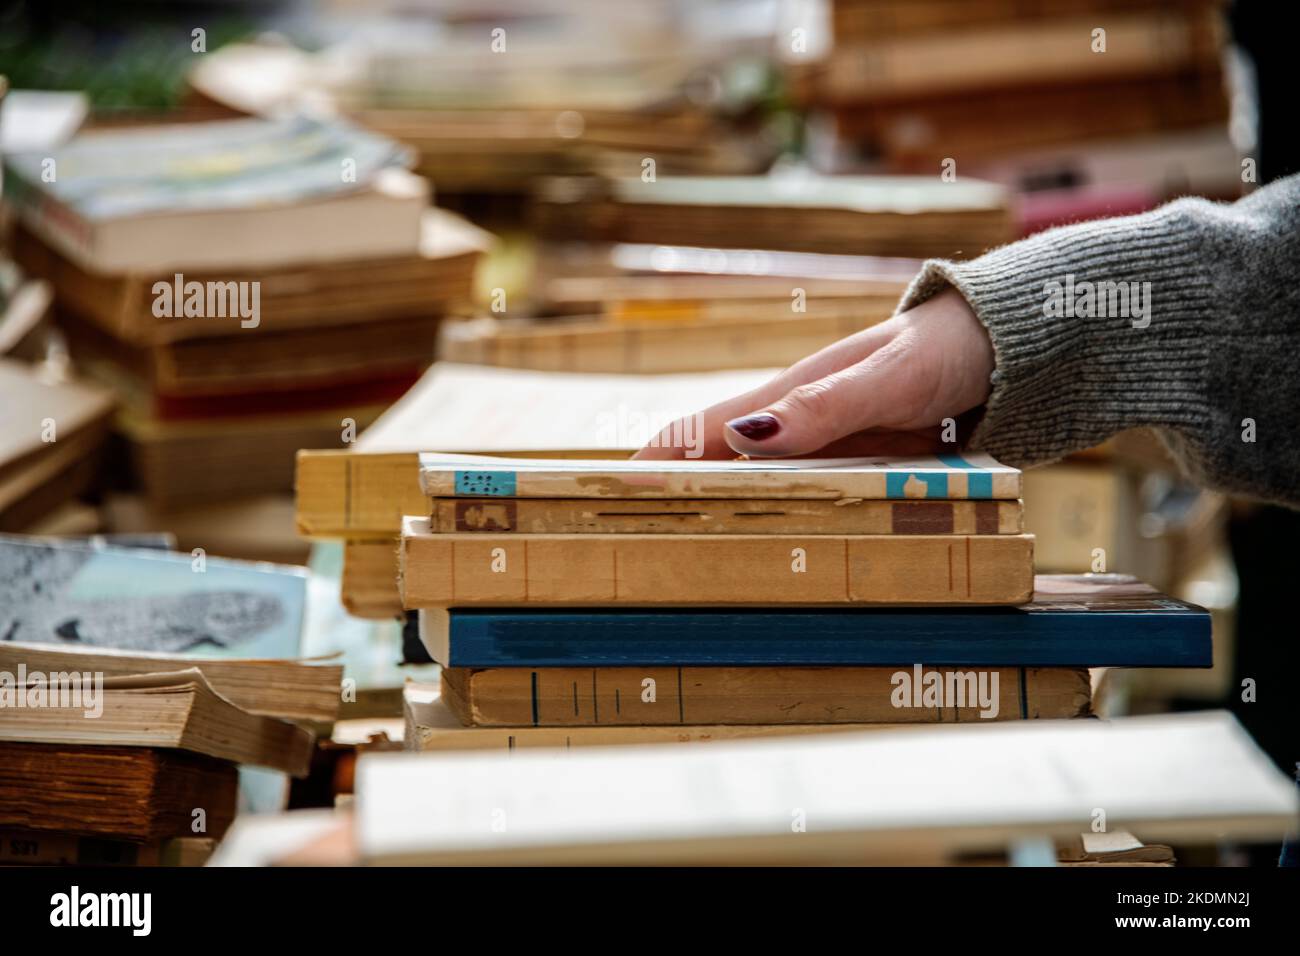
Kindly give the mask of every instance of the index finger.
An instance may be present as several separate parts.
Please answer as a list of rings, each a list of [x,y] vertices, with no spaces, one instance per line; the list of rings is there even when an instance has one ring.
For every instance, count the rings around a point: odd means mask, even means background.
[[[772,404],[800,385],[820,379],[850,366],[876,351],[894,337],[897,326],[891,319],[838,341],[797,362],[760,387],[709,407],[700,412],[674,421],[660,431],[652,441],[632,456],[639,460],[669,460],[687,458],[727,459],[737,456],[722,436],[724,423]]]

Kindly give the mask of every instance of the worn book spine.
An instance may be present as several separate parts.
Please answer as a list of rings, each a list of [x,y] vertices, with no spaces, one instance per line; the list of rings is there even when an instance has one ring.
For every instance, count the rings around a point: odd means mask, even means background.
[[[465,726],[530,727],[859,723],[945,723],[996,720],[1078,718],[1090,714],[1091,689],[1088,670],[1059,668],[988,668],[954,669],[910,667],[784,667],[532,668],[444,668],[441,675],[442,700]],[[946,697],[938,689],[952,686],[956,696]]]
[[[643,499],[482,498],[435,498],[430,501],[430,530],[435,533],[616,534],[889,534],[922,535],[1017,534],[1023,532],[1021,501],[833,501],[822,499],[687,499],[663,501]]]
[[[406,608],[534,605],[585,606],[895,604],[1018,604],[1029,600],[1033,586],[1032,535],[562,535],[432,534],[427,519],[408,518],[402,538],[401,581],[403,603]]]
[[[349,613],[354,616],[371,619],[387,619],[401,616],[403,611],[398,583],[398,543],[395,537],[374,539],[348,539],[344,544],[343,567],[340,589],[342,602]]]
[[[396,536],[401,532],[402,516],[428,513],[428,499],[420,487],[418,454],[414,452],[373,452],[332,449],[304,449],[297,452],[295,480],[295,519],[298,533],[304,537],[329,538]],[[607,451],[575,449],[571,452],[529,451],[531,457],[565,457],[596,458],[618,454]],[[492,451],[493,455],[508,456],[512,452]]]
[[[426,506],[418,482],[418,455],[411,453],[365,454],[331,450],[302,450],[297,455],[295,486],[297,531],[304,536],[331,536],[394,533],[399,529],[402,514],[422,513]]]

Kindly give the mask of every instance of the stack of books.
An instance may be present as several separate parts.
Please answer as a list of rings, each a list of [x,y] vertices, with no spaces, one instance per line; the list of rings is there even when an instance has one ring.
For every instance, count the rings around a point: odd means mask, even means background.
[[[935,168],[943,157],[976,158],[1083,140],[1197,127],[1227,120],[1220,55],[1224,34],[1219,0],[1182,0],[1173,4],[1149,0],[1071,0],[1067,3],[1038,0],[835,0],[832,6],[833,50],[824,58],[794,71],[795,88],[809,104],[828,110],[842,136],[902,166]]]
[[[763,177],[674,177],[660,180],[577,178],[547,180],[540,189],[536,213],[540,242],[533,276],[526,289],[493,300],[491,312],[469,321],[445,323],[439,355],[447,361],[551,371],[654,374],[787,366],[843,338],[890,317],[924,256],[965,257],[1012,239],[1011,217],[1003,188],[970,180],[948,184],[918,177],[826,177],[791,175]]]
[[[1007,191],[998,185],[964,177],[947,183],[930,176],[823,176],[795,173],[763,176],[640,178],[553,178],[539,185],[536,214],[539,233],[550,239],[599,239],[618,242],[876,256],[970,258],[1015,238]]]
[[[1222,60],[1226,33],[1220,0],[1068,0],[834,0],[832,7],[833,48],[827,55],[790,64],[794,96],[816,119],[818,165],[837,172],[871,169],[993,179],[1025,194],[1017,213],[1024,233],[1066,221],[1144,211],[1174,195],[1195,194],[1234,199],[1241,190],[1240,162],[1227,130],[1229,103]]]
[[[673,462],[530,461],[429,454],[420,457],[428,514],[403,519],[400,584],[404,605],[420,611],[420,637],[443,668],[439,701],[408,694],[411,741],[426,749],[710,739],[919,723],[1082,717],[1090,715],[1090,666],[1206,666],[1210,660],[1208,615],[1120,576],[1033,578],[1033,537],[1022,533],[1019,472],[980,455],[904,460]]]
[[[541,255],[523,307],[480,318],[443,324],[439,355],[445,361],[553,371],[659,373],[788,366],[830,344],[889,317],[921,263],[915,260],[877,257],[617,243],[611,245],[573,244]]]
[[[307,775],[313,748],[312,726],[329,726],[338,708],[340,668],[270,660],[196,660],[161,654],[124,654],[106,650],[72,650],[52,645],[5,642],[0,649],[0,862],[29,864],[200,864],[231,823],[239,807],[239,765],[263,767],[296,776]]]
[[[671,375],[574,374],[487,367],[438,362],[419,383],[346,449],[308,449],[298,452],[295,507],[297,533],[314,540],[344,541],[341,597],[349,614],[372,619],[391,619],[405,616],[397,584],[397,553],[403,515],[423,513],[428,507],[419,482],[419,453],[430,448],[525,457],[622,458],[653,439],[661,427],[696,410],[758,387],[777,371],[772,368]],[[702,440],[702,435],[687,435],[687,441]]]
[[[151,505],[165,507],[290,490],[296,449],[344,444],[414,383],[433,357],[440,316],[470,297],[473,270],[488,241],[487,235],[450,213],[430,208],[428,182],[406,170],[409,154],[391,140],[339,124],[295,118],[237,120],[84,133],[48,155],[25,153],[6,157],[6,199],[17,211],[16,259],[28,272],[54,285],[57,315],[75,362],[116,389],[125,401],[116,425],[128,442],[134,475]]]
[[[333,662],[299,659],[306,579],[300,571],[171,552],[146,545],[2,535],[0,544],[0,715],[0,863],[198,863],[240,810],[263,812],[284,809],[288,777],[307,775],[317,734],[328,736],[341,708],[342,667]]]
[[[470,196],[512,196],[514,208],[538,176],[616,171],[639,175],[643,158],[653,158],[660,174],[761,171],[773,160],[781,144],[765,133],[758,105],[764,93],[762,57],[771,38],[736,16],[683,16],[669,4],[615,9],[606,4],[583,2],[514,12],[502,10],[489,28],[465,11],[428,10],[435,30],[412,45],[408,23],[391,20],[368,32],[364,43],[345,42],[311,53],[278,42],[228,45],[200,59],[188,78],[192,91],[203,100],[260,116],[305,104],[326,107],[415,148],[418,171],[433,178],[441,192]],[[355,20],[339,26],[339,35],[356,31]]]

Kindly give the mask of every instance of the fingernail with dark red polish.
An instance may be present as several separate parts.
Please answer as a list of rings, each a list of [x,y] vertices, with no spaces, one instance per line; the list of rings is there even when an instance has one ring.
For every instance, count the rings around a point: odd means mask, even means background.
[[[744,438],[755,441],[761,441],[776,435],[780,430],[780,422],[775,416],[765,413],[745,416],[730,421],[725,424]]]

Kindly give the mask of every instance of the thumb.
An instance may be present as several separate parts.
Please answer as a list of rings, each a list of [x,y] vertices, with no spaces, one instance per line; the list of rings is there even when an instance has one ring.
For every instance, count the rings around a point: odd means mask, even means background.
[[[727,444],[737,453],[766,457],[807,455],[838,440],[897,418],[891,413],[892,397],[898,393],[905,364],[888,347],[861,362],[817,380],[798,386],[765,408],[726,422],[723,432]]]

